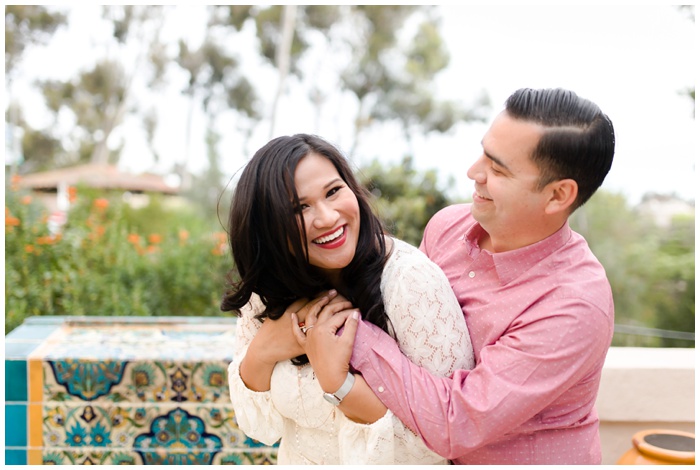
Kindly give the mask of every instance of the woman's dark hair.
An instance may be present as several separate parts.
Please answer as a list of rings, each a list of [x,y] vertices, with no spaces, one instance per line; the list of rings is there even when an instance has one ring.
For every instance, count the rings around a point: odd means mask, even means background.
[[[585,203],[602,184],[612,165],[615,143],[613,124],[595,103],[577,96],[574,92],[562,89],[530,89],[524,88],[513,93],[506,102],[506,112],[512,117],[543,125],[545,131],[531,157],[542,173],[537,188],[541,189],[551,182],[563,179],[572,179],[578,183],[578,196],[572,207],[572,211]]]
[[[306,242],[303,220],[295,187],[294,174],[300,160],[312,153],[326,158],[334,165],[340,176],[357,197],[360,216],[359,238],[354,258],[342,271],[343,287],[337,290],[359,309],[364,319],[392,334],[389,319],[385,311],[380,288],[382,271],[387,257],[383,225],[371,208],[368,191],[358,183],[346,159],[335,147],[319,137],[305,134],[275,138],[259,149],[243,170],[233,194],[229,216],[229,242],[235,266],[228,275],[229,287],[222,299],[221,310],[238,312],[249,300],[253,293],[258,294],[266,308],[257,318],[278,320],[292,301],[301,298],[312,298],[331,287],[327,278],[318,268],[309,264]]]

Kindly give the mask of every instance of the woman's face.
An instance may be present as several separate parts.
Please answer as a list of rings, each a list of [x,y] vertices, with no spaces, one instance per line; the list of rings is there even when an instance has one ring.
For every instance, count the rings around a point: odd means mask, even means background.
[[[332,278],[336,278],[342,269],[349,265],[354,257],[359,237],[360,225],[360,215],[357,197],[341,177],[331,161],[315,153],[311,153],[299,161],[294,176],[296,191],[298,195],[307,239],[307,247],[310,264],[323,270]]]

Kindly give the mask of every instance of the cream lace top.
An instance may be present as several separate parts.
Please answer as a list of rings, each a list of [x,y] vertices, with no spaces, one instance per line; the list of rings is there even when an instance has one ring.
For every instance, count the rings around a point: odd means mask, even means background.
[[[341,411],[323,399],[323,391],[315,378],[310,365],[296,366],[289,361],[279,362],[273,370],[270,391],[258,392],[248,389],[240,378],[239,366],[260,324],[253,316],[264,307],[258,297],[254,295],[244,308],[238,322],[234,357],[229,369],[230,394],[239,428],[252,438],[271,446],[281,438],[278,454],[278,464],[447,464],[446,460],[433,452],[390,411],[373,424],[359,424],[347,419]],[[394,247],[381,277],[381,289],[386,311],[396,332],[397,339],[402,352],[415,363],[438,375],[447,376],[457,369],[471,369],[474,365],[472,346],[462,311],[443,272],[419,250],[404,241],[393,239]]]

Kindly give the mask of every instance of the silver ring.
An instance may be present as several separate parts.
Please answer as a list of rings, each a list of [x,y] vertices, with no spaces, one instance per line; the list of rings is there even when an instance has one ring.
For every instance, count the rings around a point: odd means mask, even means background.
[[[306,334],[306,332],[310,329],[314,327],[314,325],[309,325],[311,326],[305,326],[301,327],[301,329],[302,333]]]

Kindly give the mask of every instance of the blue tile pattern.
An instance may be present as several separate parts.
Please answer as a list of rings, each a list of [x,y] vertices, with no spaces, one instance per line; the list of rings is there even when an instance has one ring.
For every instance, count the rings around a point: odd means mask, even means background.
[[[104,465],[141,464],[276,464],[277,446],[266,446],[247,437],[237,426],[234,412],[229,399],[227,371],[235,339],[235,318],[159,317],[44,317],[29,317],[24,324],[6,336],[6,437],[6,464],[100,464]]]
[[[24,404],[5,404],[5,443],[6,447],[27,447],[27,406]]]
[[[6,402],[22,402],[26,403],[28,401],[27,384],[27,364],[25,360],[9,360],[5,359],[5,398]]]

